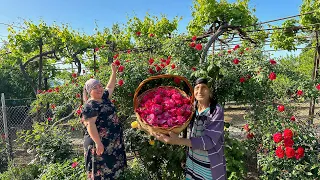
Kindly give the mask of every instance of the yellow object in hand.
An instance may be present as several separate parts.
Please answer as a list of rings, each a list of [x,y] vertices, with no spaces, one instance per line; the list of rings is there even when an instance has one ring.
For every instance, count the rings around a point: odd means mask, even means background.
[[[149,140],[149,144],[153,146],[155,143],[155,141],[153,140]]]
[[[131,127],[134,128],[138,128],[138,125],[139,127],[138,121],[134,121],[131,123]]]

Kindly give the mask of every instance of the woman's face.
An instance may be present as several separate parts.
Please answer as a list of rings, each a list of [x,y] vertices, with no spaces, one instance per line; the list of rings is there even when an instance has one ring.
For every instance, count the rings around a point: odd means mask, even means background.
[[[205,84],[199,84],[197,85],[196,85],[194,89],[194,93],[196,100],[201,101],[209,101],[210,97],[210,91],[209,87]]]
[[[102,97],[104,90],[103,86],[101,84],[97,84],[97,85],[93,87],[90,93],[90,96],[95,99],[99,99],[102,98]]]

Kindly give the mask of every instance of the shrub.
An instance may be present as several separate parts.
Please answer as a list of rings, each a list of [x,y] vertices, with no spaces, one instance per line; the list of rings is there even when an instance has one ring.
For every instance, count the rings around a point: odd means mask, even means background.
[[[27,148],[29,153],[34,153],[36,158],[34,162],[39,162],[42,164],[61,162],[70,158],[72,154],[72,146],[70,138],[70,134],[66,131],[61,129],[57,126],[49,128],[48,122],[43,123],[35,123],[33,126],[33,130],[28,130],[19,132],[18,139],[21,143],[21,145]]]
[[[49,164],[43,168],[43,170],[39,177],[40,180],[65,180],[86,179],[85,167],[84,158],[78,158],[80,159],[67,160],[61,163],[55,163]]]
[[[29,164],[31,165],[23,166],[16,166],[10,165],[7,171],[6,171],[1,174],[0,175],[0,180],[33,180],[37,178],[41,172],[41,165],[37,164]]]

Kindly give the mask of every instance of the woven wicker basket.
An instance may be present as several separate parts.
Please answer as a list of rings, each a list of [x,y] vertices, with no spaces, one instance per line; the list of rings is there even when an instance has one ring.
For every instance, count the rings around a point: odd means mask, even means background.
[[[181,76],[164,74],[164,75],[153,76],[148,78],[141,82],[135,92],[133,101],[134,105],[134,110],[138,121],[141,128],[146,132],[150,134],[156,133],[169,134],[169,132],[173,132],[178,134],[182,131],[188,126],[195,111],[193,106],[194,98],[193,89],[191,85],[186,78],[185,78]],[[142,119],[137,111],[136,111],[139,106],[142,97],[147,93],[154,90],[156,88],[154,88],[147,90],[139,95],[139,93],[141,89],[147,82],[158,79],[162,79],[160,78],[177,78],[185,82],[190,90],[191,94],[192,94],[191,98],[192,112],[190,116],[184,124],[167,128],[165,127],[158,127],[152,126],[148,124]],[[177,89],[184,97],[188,96],[185,92],[178,88],[174,87],[173,88]],[[172,86],[161,86],[164,87],[170,87],[172,88]]]

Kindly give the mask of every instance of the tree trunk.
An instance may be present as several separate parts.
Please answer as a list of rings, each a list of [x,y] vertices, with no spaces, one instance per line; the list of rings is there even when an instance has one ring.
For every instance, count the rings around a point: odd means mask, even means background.
[[[319,37],[318,31],[316,31],[316,46],[315,53],[314,64],[312,76],[312,80],[314,81],[318,78],[318,74],[320,59],[320,52]],[[309,119],[308,124],[311,125],[313,124],[314,113],[315,107],[315,98],[311,98],[310,102],[309,113]]]
[[[207,53],[209,49],[215,40],[221,35],[225,32],[227,31],[228,24],[223,24],[225,25],[220,26],[218,29],[212,36],[209,40],[204,49],[201,56],[200,61],[199,63],[202,64],[206,58],[207,57]]]
[[[38,74],[39,72],[38,77],[38,89],[40,90],[42,86],[42,79],[43,63],[43,57],[42,53],[43,43],[41,38],[39,46],[40,50],[39,59],[39,70]]]
[[[25,67],[22,63],[22,60],[19,59],[19,63],[20,69],[23,74],[24,77],[33,89],[34,91],[35,96],[37,93],[37,87],[35,83],[34,83],[30,77],[26,72]]]

